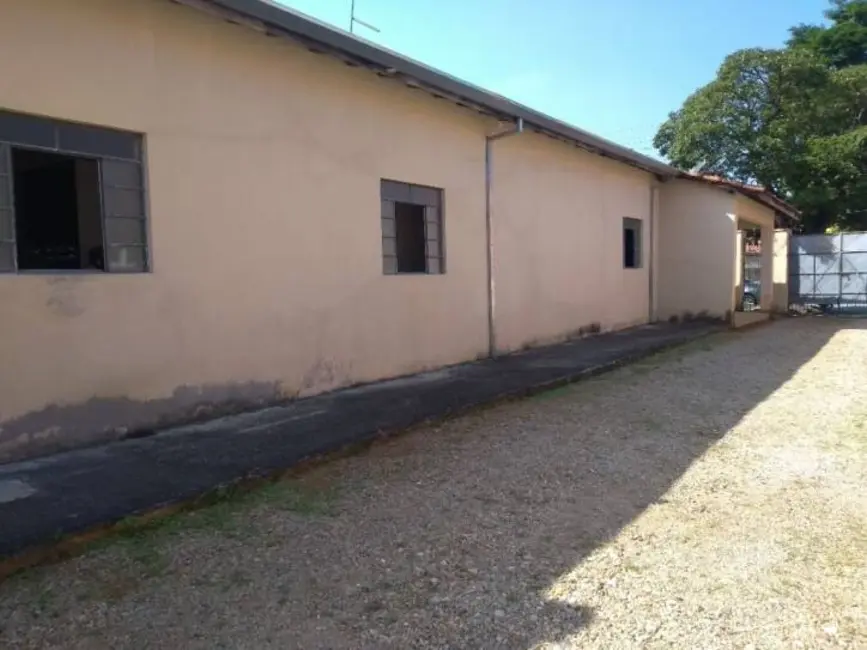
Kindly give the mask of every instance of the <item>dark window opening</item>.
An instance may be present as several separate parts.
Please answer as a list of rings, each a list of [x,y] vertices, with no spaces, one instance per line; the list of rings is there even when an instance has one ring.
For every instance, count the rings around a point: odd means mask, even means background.
[[[641,235],[641,221],[637,219],[624,218],[623,225],[623,260],[624,268],[630,268],[635,269],[641,267],[640,251]]]
[[[624,266],[627,268],[637,268],[637,259],[635,241],[635,231],[628,228],[624,230]]]
[[[424,206],[409,203],[395,202],[395,227],[397,262],[397,273],[423,273],[427,272],[425,245],[425,213]]]
[[[383,273],[387,275],[400,274],[443,274],[445,270],[443,222],[443,190],[434,187],[410,184],[397,181],[382,179],[380,187],[383,266]]]
[[[16,148],[12,148],[12,165],[15,217],[15,237],[17,249],[17,267],[21,270],[64,270],[83,269],[104,270],[102,222],[98,162],[93,159]]]

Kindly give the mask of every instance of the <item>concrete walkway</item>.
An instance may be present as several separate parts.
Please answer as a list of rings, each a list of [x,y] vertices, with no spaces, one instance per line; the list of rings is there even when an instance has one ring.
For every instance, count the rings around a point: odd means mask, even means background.
[[[658,324],[592,337],[495,359],[461,365],[408,377],[343,390],[245,414],[221,418],[206,423],[168,429],[150,437],[119,442],[38,459],[0,466],[0,556],[11,556],[45,543],[156,508],[179,503],[241,479],[264,476],[288,468],[305,458],[456,413],[497,400],[518,397],[578,379],[722,329],[722,325],[697,322],[681,325]]]

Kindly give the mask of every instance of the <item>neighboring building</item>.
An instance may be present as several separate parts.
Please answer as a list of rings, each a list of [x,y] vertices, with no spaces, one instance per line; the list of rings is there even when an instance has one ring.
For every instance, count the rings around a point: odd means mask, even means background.
[[[201,416],[456,363],[600,329],[611,330],[690,312],[722,317],[734,307],[734,239],[740,215],[764,226],[772,212],[758,198],[679,176],[679,171],[263,0],[28,0],[0,8],[0,273],[0,300],[5,307],[0,348],[0,460],[33,455]]]
[[[655,312],[657,318],[681,317],[685,314],[733,314],[735,326],[767,318],[769,313],[787,308],[787,238],[774,230],[778,222],[790,222],[799,217],[796,210],[764,188],[721,179],[717,177],[683,174],[661,186],[659,240],[661,253],[658,268],[659,297]],[[761,232],[760,257],[761,313],[745,317],[735,313],[741,303],[743,288],[745,241],[742,232],[755,230]]]
[[[677,178],[665,183],[661,192],[659,232],[661,254],[659,261],[659,299],[655,315],[662,319],[689,313],[734,313],[740,303],[743,291],[744,253],[745,242],[741,231],[758,230],[761,234],[761,307],[765,314],[750,316],[751,320],[766,318],[768,313],[776,309],[785,309],[787,275],[785,238],[775,237],[775,226],[778,219],[790,220],[798,218],[798,211],[763,188],[724,180],[716,177],[682,174]],[[782,284],[784,289],[775,289],[775,284]]]

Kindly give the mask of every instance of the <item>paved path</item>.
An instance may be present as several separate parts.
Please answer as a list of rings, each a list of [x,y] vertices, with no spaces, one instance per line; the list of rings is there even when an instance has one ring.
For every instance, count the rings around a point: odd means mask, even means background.
[[[496,400],[527,394],[542,387],[572,381],[593,372],[708,333],[720,327],[699,322],[678,326],[662,324],[579,340],[523,353],[332,393],[242,415],[218,419],[203,424],[170,429],[152,437],[125,441],[33,461],[0,466],[0,557],[77,532],[156,507],[181,502],[244,477],[265,475],[291,466],[304,458],[454,413]]]
[[[506,648],[510,649],[755,648],[867,648],[867,330],[862,322],[817,318],[781,322],[749,332],[716,335],[584,382],[420,429],[243,499],[166,521],[160,530],[125,537],[65,563],[31,571],[0,585],[0,648],[78,650],[167,648],[306,649]]]

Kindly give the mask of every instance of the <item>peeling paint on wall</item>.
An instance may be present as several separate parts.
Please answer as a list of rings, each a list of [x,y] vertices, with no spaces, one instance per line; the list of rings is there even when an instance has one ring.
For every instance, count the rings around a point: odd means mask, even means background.
[[[295,396],[302,397],[339,388],[348,384],[352,375],[352,364],[339,362],[333,359],[320,358],[304,373]]]
[[[0,423],[0,463],[9,462],[112,440],[149,435],[161,428],[239,412],[284,400],[288,397],[279,382],[246,382],[215,385],[179,387],[167,398],[142,401],[125,398],[93,398],[82,403],[67,405],[53,405]]]

